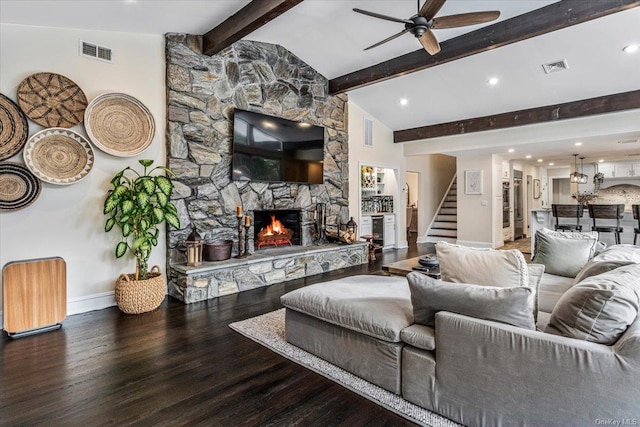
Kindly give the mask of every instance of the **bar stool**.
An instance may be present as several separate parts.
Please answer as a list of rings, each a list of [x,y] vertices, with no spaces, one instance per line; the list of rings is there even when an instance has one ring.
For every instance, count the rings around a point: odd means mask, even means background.
[[[633,205],[632,206],[633,218],[638,221],[638,227],[634,227],[634,239],[633,244],[636,245],[637,238],[640,233],[640,206],[639,204],[635,204]]]
[[[582,218],[584,213],[584,206],[581,204],[552,204],[552,214],[555,218],[555,230],[570,231],[582,231],[582,225],[580,225],[580,218]],[[575,224],[559,224],[559,218],[572,218],[576,220]]]
[[[611,232],[615,234],[615,243],[620,245],[620,235],[623,231],[623,229],[620,225],[620,220],[623,218],[625,205],[623,204],[588,204],[589,214],[593,221],[592,231],[595,231],[599,233],[604,232]],[[608,220],[616,219],[616,225],[597,225],[597,220],[603,220],[601,219]]]

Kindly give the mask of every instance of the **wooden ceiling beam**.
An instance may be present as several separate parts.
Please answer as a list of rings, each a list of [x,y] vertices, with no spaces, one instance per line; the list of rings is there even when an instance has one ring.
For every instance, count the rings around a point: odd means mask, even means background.
[[[239,11],[214,28],[203,35],[203,54],[211,56],[217,53],[286,12],[304,0],[253,0]]]
[[[560,104],[544,106],[535,108],[469,119],[402,130],[394,131],[394,142],[398,143],[447,136],[456,135],[542,123],[609,113],[633,109],[640,109],[640,90],[632,91]]]
[[[520,41],[635,7],[640,6],[640,0],[563,0],[506,20],[499,22],[442,42],[440,53],[432,56],[421,49],[390,60],[329,80],[329,90],[330,94],[337,94],[422,70]]]

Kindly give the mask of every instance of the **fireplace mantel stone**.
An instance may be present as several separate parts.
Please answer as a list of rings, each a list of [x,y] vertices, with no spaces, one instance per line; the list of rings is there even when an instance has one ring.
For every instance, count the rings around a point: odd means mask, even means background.
[[[311,246],[303,247],[297,246],[262,249],[245,258],[232,258],[226,261],[206,262],[196,267],[189,267],[184,264],[173,264],[170,269],[169,294],[187,304],[287,281],[361,264],[368,262],[368,245],[362,241],[348,245],[340,244],[329,244],[322,246]]]

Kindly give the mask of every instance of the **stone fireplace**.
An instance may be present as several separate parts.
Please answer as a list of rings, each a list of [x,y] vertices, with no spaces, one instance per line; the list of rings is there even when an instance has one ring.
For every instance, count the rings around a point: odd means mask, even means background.
[[[349,220],[348,197],[349,191],[348,174],[347,95],[329,95],[327,79],[282,46],[242,40],[211,57],[201,53],[201,37],[183,34],[166,34],[167,82],[167,164],[174,173],[172,201],[176,206],[181,228],[168,230],[167,261],[169,271],[169,295],[188,303],[294,279],[367,262],[366,247],[357,243],[348,247],[314,245],[314,210],[318,203],[326,205],[326,224],[343,224]],[[237,108],[324,127],[323,183],[319,184],[233,181],[232,176],[232,146],[234,113]],[[198,268],[186,267],[184,242],[194,228],[206,240],[233,240],[233,248],[231,260],[204,264]],[[261,219],[254,214],[269,210],[278,212],[293,211],[298,224],[292,226],[291,246],[258,246],[256,238],[261,228]],[[238,252],[239,246],[236,210],[239,206],[252,218],[248,242],[250,257],[233,258]]]
[[[284,209],[282,210],[257,210],[253,212],[254,218],[254,247],[256,250],[272,247],[302,245],[301,230],[302,214],[300,209]]]

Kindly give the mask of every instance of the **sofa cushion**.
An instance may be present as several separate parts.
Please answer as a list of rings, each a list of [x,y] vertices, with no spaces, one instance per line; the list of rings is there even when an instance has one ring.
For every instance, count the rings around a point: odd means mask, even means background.
[[[633,262],[624,260],[620,260],[598,261],[594,258],[585,265],[577,275],[572,283],[576,284],[580,283],[584,279],[604,273],[616,269],[616,268],[628,265],[633,264]]]
[[[480,285],[503,287],[529,286],[528,271],[524,257],[519,250],[497,250],[485,248],[473,248],[441,242],[437,242],[435,246],[442,280],[457,283],[469,283]]]
[[[537,315],[539,308],[539,300],[540,286],[544,275],[544,271],[545,267],[541,264],[527,264],[529,280],[528,286],[535,291],[534,302],[534,320],[537,321]]]
[[[551,313],[560,297],[570,288],[573,286],[573,278],[544,273],[541,282],[538,297],[538,310],[541,312]]]
[[[435,327],[435,314],[440,311],[447,311],[487,320],[505,323],[529,329],[535,329],[533,312],[534,304],[534,290],[526,286],[504,287],[456,283],[437,281],[423,274],[412,272],[407,275],[411,295],[415,323]]]
[[[545,228],[536,232],[534,254],[532,260],[540,264],[544,264],[546,273],[569,277],[575,277],[594,254],[597,242],[597,233],[569,233],[555,232]]]
[[[435,350],[435,329],[432,327],[419,324],[414,324],[409,326],[401,331],[401,337],[402,341],[411,346],[425,350]]]
[[[608,345],[614,344],[619,337],[637,317],[640,304],[640,263],[626,266],[595,276],[589,277],[571,288],[560,298],[553,311],[545,332],[572,338]]]
[[[640,246],[628,244],[620,244],[614,245],[608,247],[594,256],[592,261],[628,261],[636,264],[640,263]]]
[[[405,328],[413,323],[413,313],[407,280],[403,277],[389,276],[359,275],[312,285],[295,290],[282,296],[281,301],[285,307],[351,330],[388,342],[400,342],[400,332]]]

